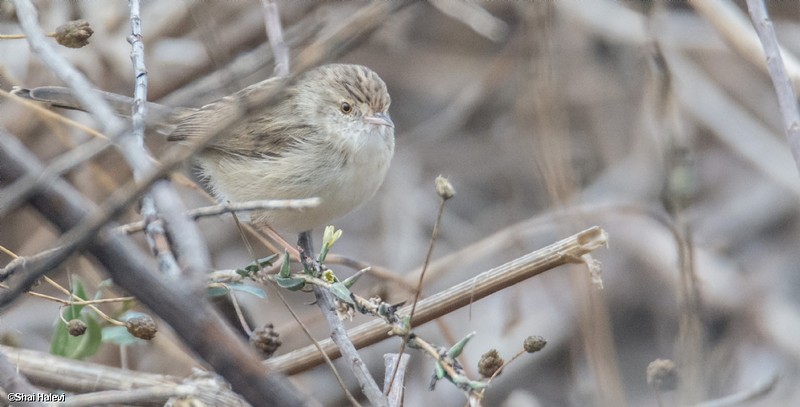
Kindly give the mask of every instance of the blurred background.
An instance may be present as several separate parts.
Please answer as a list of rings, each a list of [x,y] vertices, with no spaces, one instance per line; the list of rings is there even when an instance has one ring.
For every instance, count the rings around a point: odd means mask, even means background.
[[[476,377],[479,356],[494,347],[506,360],[517,352],[528,335],[544,336],[547,348],[514,361],[486,393],[485,406],[654,406],[713,400],[741,392],[755,392],[778,376],[777,384],[748,403],[757,406],[791,405],[800,399],[800,284],[798,238],[800,234],[800,178],[787,146],[774,90],[761,56],[749,55],[731,42],[754,35],[743,2],[713,2],[714,11],[682,2],[591,1],[469,2],[438,0],[405,6],[340,62],[368,65],[386,81],[392,97],[390,112],[397,128],[397,152],[383,187],[368,204],[335,223],[345,232],[333,251],[405,275],[419,267],[427,249],[439,199],[433,186],[436,174],[448,176],[458,194],[447,203],[424,292],[427,296],[595,224],[609,233],[609,246],[592,254],[602,265],[603,289],[593,284],[585,266],[564,266],[525,281],[420,328],[420,333],[441,346],[476,330],[462,360],[471,377]],[[266,41],[262,8],[258,1],[194,2],[146,1],[142,13],[150,100],[173,106],[198,106],[271,76],[274,67]],[[127,2],[68,2],[36,1],[45,31],[77,18],[88,20],[95,32],[86,48],[58,49],[100,89],[130,95],[133,87]],[[0,104],[0,122],[46,162],[90,138],[6,98]],[[89,360],[118,367],[124,357],[130,369],[186,376],[197,363],[164,324],[155,341],[121,350],[109,344]],[[361,2],[277,2],[292,55],[369,3]],[[46,351],[59,313],[57,304],[27,297],[2,315],[0,326],[4,343]],[[0,221],[0,244],[20,255],[32,255],[52,246],[56,230],[32,209],[22,207]],[[59,84],[21,39],[0,41],[0,84],[2,88]],[[118,153],[111,151],[69,173],[67,179],[98,203],[132,176]],[[463,394],[447,382],[427,391],[434,363],[414,350],[406,386],[406,406],[463,406]],[[218,269],[242,267],[252,260],[230,215],[199,221]],[[238,295],[255,324],[275,323],[284,344],[278,355],[310,343],[268,286],[268,299]],[[768,2],[780,43],[790,54],[800,54],[800,9],[793,2]],[[322,366],[291,377],[299,386],[325,405],[347,405],[327,366]],[[682,380],[677,391],[656,391],[647,385],[647,365],[659,357],[676,361]],[[79,275],[91,289],[108,277],[90,258],[76,258],[51,276],[68,286],[67,274]],[[320,340],[328,331],[308,293],[286,295]],[[368,275],[354,289],[363,296],[381,292],[389,301],[411,300],[409,291]],[[400,340],[390,339],[362,351],[376,377],[382,377],[383,353],[397,351]],[[10,1],[0,1],[0,34],[20,33]],[[188,207],[210,204],[200,191],[181,187]],[[358,390],[346,365],[336,363],[349,385]],[[154,134],[149,147],[160,153],[166,144]],[[91,126],[88,114],[59,111]],[[720,9],[744,19],[741,26],[731,23]],[[353,269],[333,265],[339,276],[351,275]],[[120,222],[138,220],[135,207]],[[727,37],[719,35],[719,27],[731,28]],[[182,173],[194,176],[189,162]]]

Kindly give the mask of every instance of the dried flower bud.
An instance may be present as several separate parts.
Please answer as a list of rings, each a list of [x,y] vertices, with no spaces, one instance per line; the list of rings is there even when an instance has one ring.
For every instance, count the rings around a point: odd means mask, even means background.
[[[455,195],[455,190],[452,185],[447,178],[440,175],[436,177],[435,182],[437,194],[444,200],[447,200],[451,198]]]
[[[249,340],[252,346],[253,346],[261,352],[268,358],[272,356],[282,344],[279,338],[279,333],[274,328],[273,324],[268,323],[261,328],[254,330],[250,336]]]
[[[646,372],[648,385],[652,388],[659,391],[667,391],[674,390],[677,386],[678,378],[676,365],[672,360],[666,359],[657,359],[648,365]]]
[[[55,38],[60,45],[71,48],[80,48],[89,44],[88,39],[93,35],[93,30],[87,21],[83,20],[75,20],[66,23],[60,26],[56,29]]]
[[[128,332],[135,337],[146,340],[150,340],[153,339],[158,330],[155,322],[149,315],[139,315],[127,320],[126,327]]]
[[[68,331],[71,336],[80,336],[84,334],[87,329],[87,325],[82,320],[78,319],[73,319],[68,322]]]
[[[524,350],[528,353],[534,353],[539,351],[543,349],[547,342],[543,337],[539,336],[530,336],[525,339],[523,346]]]
[[[500,356],[496,349],[492,349],[487,352],[481,356],[478,364],[479,372],[483,377],[490,377],[504,364],[504,360]]]

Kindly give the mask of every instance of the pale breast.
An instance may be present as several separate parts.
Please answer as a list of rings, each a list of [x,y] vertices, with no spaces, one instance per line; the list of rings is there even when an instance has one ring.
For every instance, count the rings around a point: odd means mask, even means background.
[[[321,206],[301,211],[263,211],[252,214],[252,223],[266,223],[279,231],[296,233],[324,226],[355,209],[373,196],[382,183],[391,160],[394,148],[394,139],[392,131],[375,133],[369,137],[354,138],[351,142],[358,142],[347,147],[348,154],[337,153],[335,148],[314,147],[279,157],[266,157],[261,159],[228,155],[210,150],[201,156],[201,170],[214,194],[221,200],[236,202],[267,199],[291,199],[317,197],[321,199]]]

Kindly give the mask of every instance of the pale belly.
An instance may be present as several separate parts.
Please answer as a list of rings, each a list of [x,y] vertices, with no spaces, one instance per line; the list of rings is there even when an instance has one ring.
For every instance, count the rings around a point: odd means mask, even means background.
[[[279,164],[269,159],[261,160],[250,158],[223,157],[206,153],[201,159],[202,174],[208,179],[208,183],[214,194],[222,201],[240,202],[269,199],[291,199],[319,197],[322,203],[317,207],[301,210],[284,210],[256,211],[251,214],[251,222],[258,226],[266,223],[280,232],[297,233],[328,225],[334,220],[356,209],[373,196],[382,183],[391,160],[393,149],[393,144],[387,148],[374,149],[370,151],[362,151],[361,155],[344,164],[320,160],[310,165],[306,157],[282,157]]]

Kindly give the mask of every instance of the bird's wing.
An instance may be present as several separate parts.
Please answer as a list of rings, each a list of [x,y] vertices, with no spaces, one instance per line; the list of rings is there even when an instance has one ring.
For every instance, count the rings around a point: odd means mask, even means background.
[[[292,114],[292,107],[287,95],[280,95],[278,101],[265,106],[266,97],[282,83],[283,78],[272,78],[248,87],[230,96],[222,98],[188,114],[179,121],[176,128],[166,139],[172,141],[188,141],[212,132],[221,133],[206,147],[208,148],[231,154],[246,156],[279,156],[291,143],[293,131],[274,118],[284,115]],[[219,126],[227,118],[232,116],[241,117],[229,126]]]

